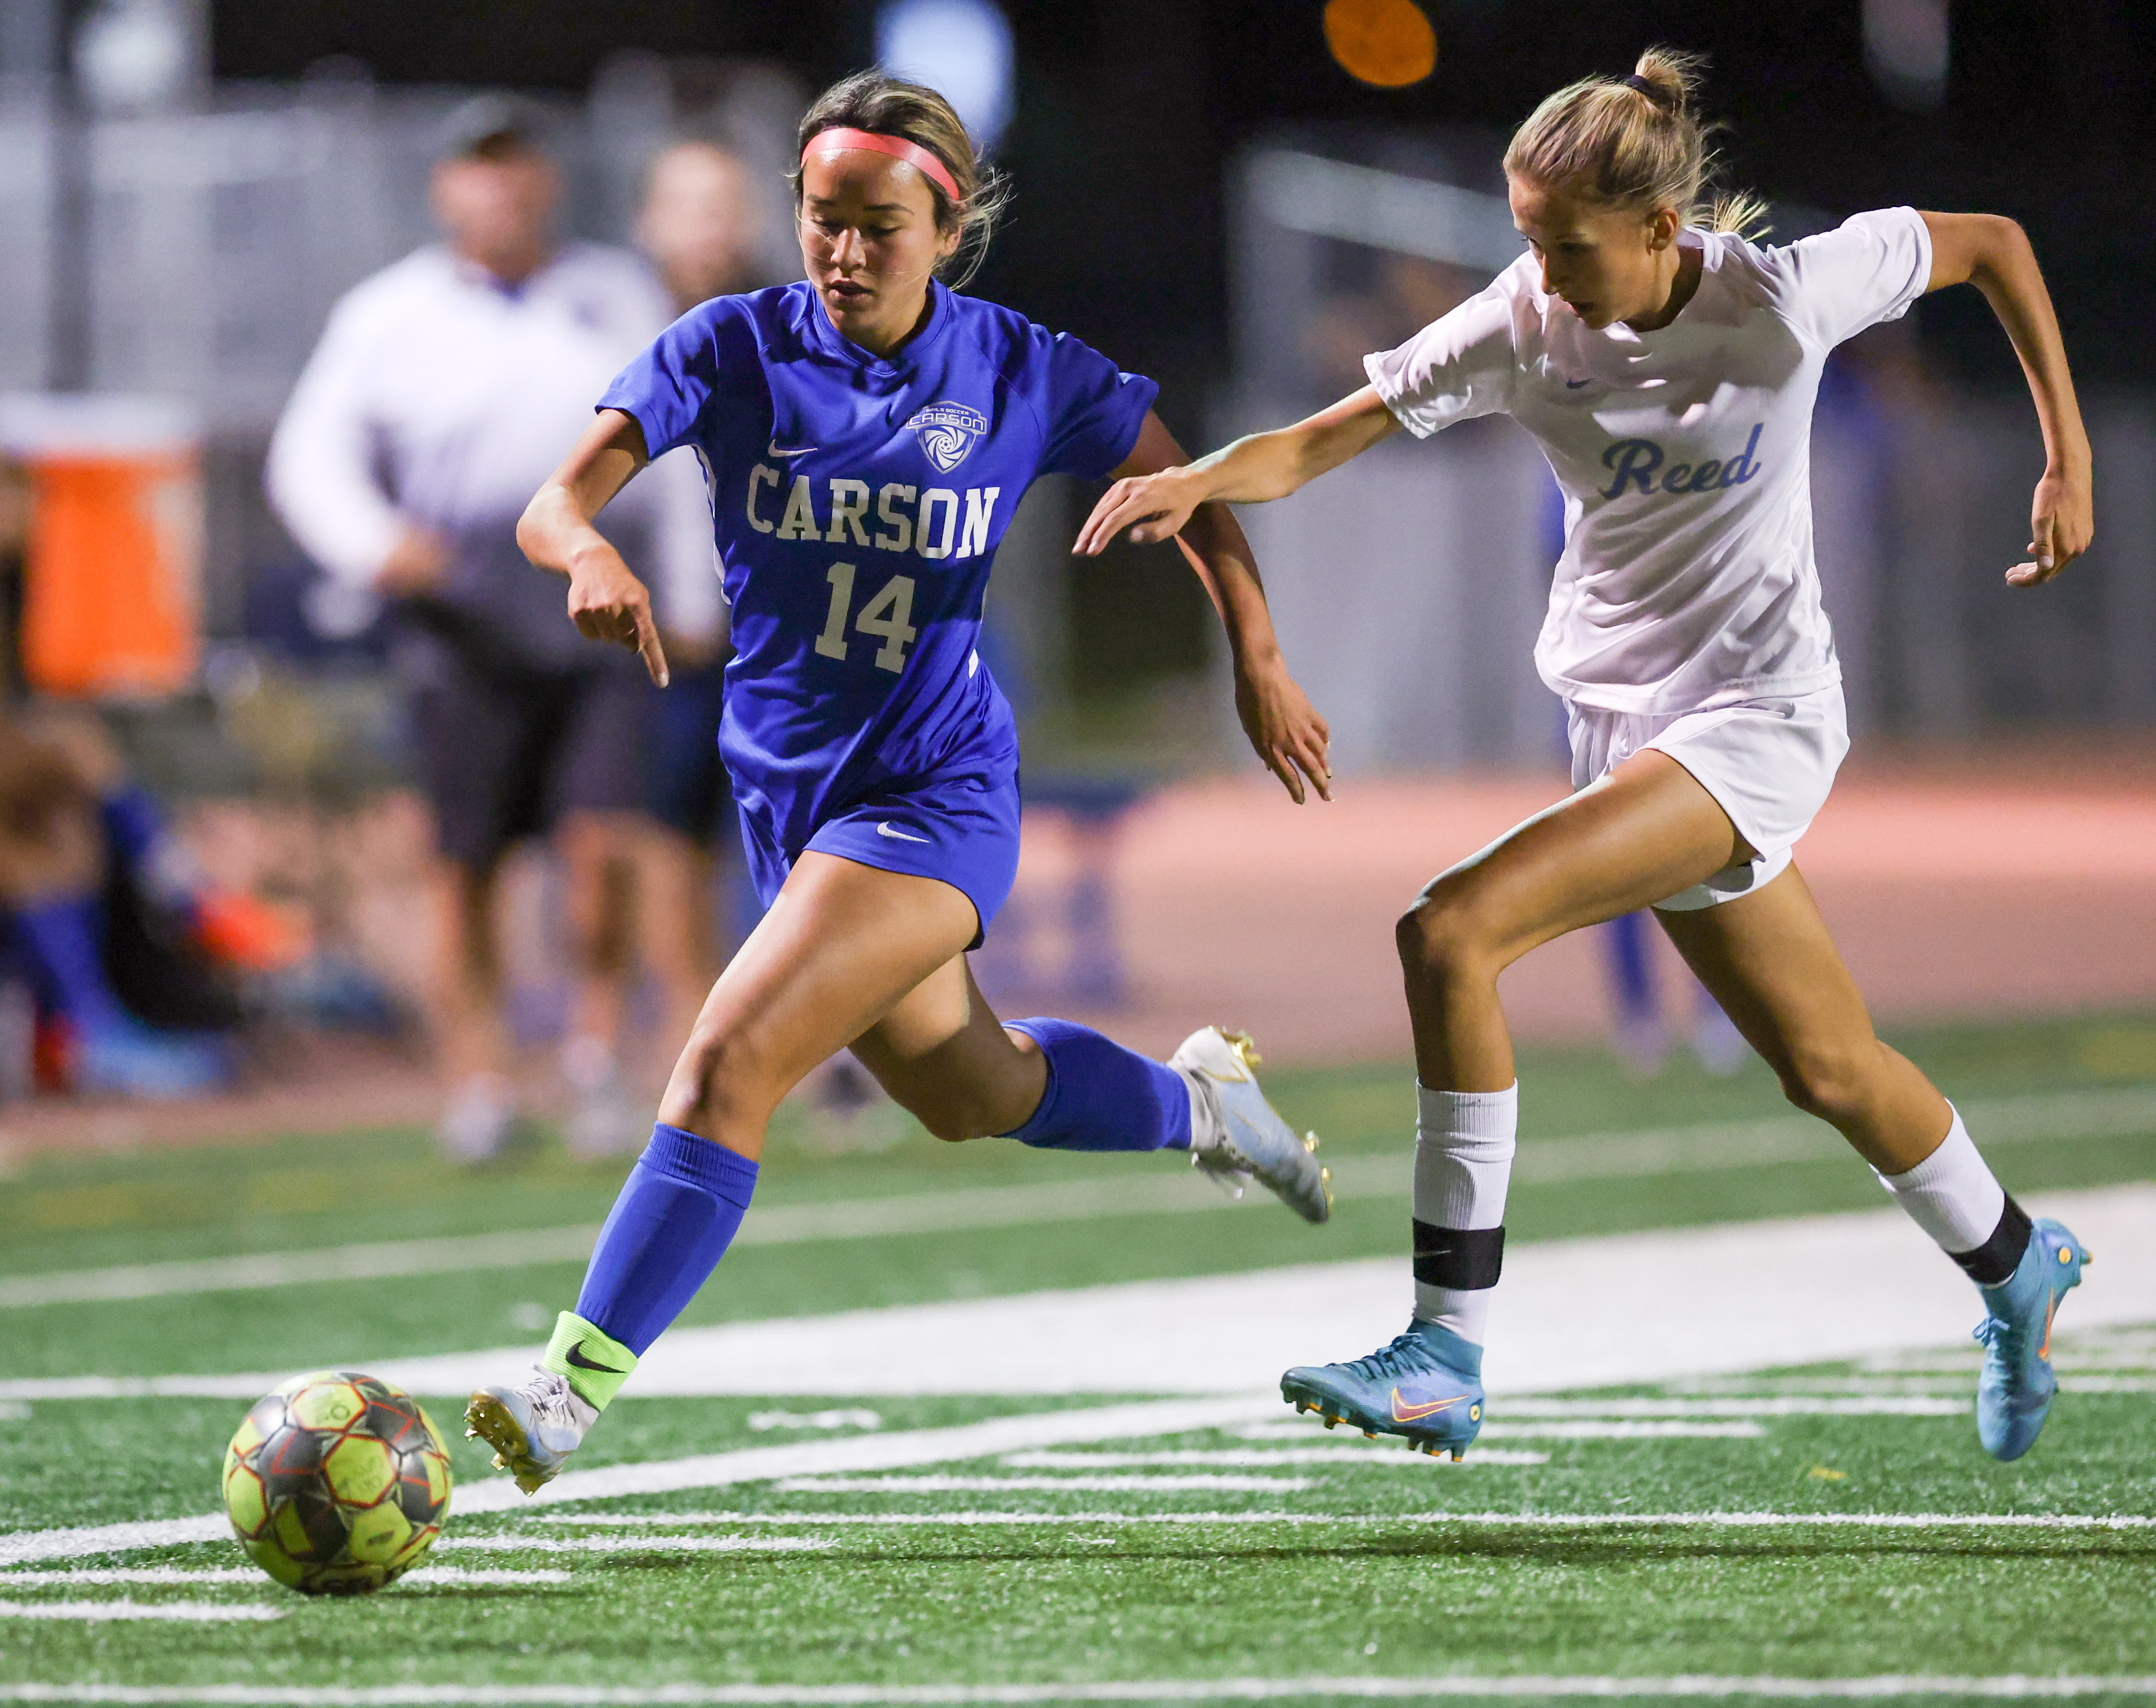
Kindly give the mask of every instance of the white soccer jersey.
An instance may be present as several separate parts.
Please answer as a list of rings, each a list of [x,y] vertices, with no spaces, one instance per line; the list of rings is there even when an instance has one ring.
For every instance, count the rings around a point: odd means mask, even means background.
[[[1566,699],[1623,711],[1679,712],[1771,695],[1799,695],[1836,681],[1840,674],[1815,568],[1809,474],[1810,419],[1823,362],[1832,346],[1870,326],[1900,316],[1928,285],[1932,259],[1928,228],[1912,208],[1860,213],[1837,228],[1780,248],[1761,248],[1735,236],[1688,228],[1682,240],[1704,251],[1697,291],[1670,326],[1642,334],[1620,323],[1593,331],[1542,286],[1539,264],[1526,254],[1478,294],[1396,349],[1365,358],[1369,381],[1397,418],[1419,438],[1473,415],[1508,413],[1539,441],[1566,498],[1566,541],[1535,654],[1543,680]]]
[[[270,445],[265,477],[271,501],[299,543],[337,581],[367,588],[408,522],[423,524],[450,541],[456,562],[444,592],[498,625],[534,659],[570,665],[593,656],[566,618],[561,584],[527,566],[513,538],[522,509],[591,422],[593,402],[624,363],[665,327],[672,310],[651,273],[633,255],[598,245],[568,244],[514,291],[435,245],[421,249],[362,281],[341,299],[288,403]],[[686,452],[660,459],[607,509],[604,523],[634,526],[653,556],[631,567],[650,580],[668,626],[699,639],[723,632],[709,503],[694,459]]]

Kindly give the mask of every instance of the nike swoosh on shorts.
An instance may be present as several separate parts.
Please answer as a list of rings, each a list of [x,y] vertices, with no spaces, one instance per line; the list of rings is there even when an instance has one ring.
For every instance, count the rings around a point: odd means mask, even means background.
[[[896,828],[889,821],[880,821],[876,827],[878,834],[889,839],[906,840],[927,844],[932,839],[924,837],[914,835]]]

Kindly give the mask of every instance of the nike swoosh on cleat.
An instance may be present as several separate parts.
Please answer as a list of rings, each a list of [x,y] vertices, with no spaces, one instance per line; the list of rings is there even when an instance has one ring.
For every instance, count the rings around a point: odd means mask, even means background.
[[[1591,379],[1578,380],[1568,380],[1564,382],[1567,388],[1571,389],[1583,388],[1589,385],[1593,382]]]
[[[2059,1295],[2055,1291],[2050,1295],[2047,1304],[2046,1331],[2042,1343],[2038,1349],[2036,1356],[2040,1361],[2048,1360],[2052,1325]]]
[[[778,458],[788,459],[806,454],[819,448],[814,445],[791,449],[780,449],[773,440],[767,442],[767,451],[769,455]]]
[[[889,821],[880,821],[876,827],[878,834],[888,839],[906,840],[917,843],[928,844],[932,839],[914,835],[896,828]]]
[[[571,1346],[565,1354],[567,1362],[576,1367],[603,1373],[624,1374],[620,1369],[589,1360],[581,1355],[581,1345]]]
[[[1391,1398],[1391,1414],[1394,1421],[1404,1423],[1419,1420],[1445,1409],[1466,1398],[1465,1394],[1449,1397],[1440,1400],[1410,1405],[1404,1404],[1399,1388],[1394,1387]]]

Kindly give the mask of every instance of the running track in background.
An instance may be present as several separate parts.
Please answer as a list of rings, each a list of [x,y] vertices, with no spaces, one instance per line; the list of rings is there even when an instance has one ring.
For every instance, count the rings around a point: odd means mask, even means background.
[[[1057,1005],[1158,1054],[1205,1021],[1248,1028],[1274,1064],[1400,1059],[1409,1047],[1392,943],[1393,921],[1428,878],[1562,796],[1563,778],[1552,773],[1342,781],[1337,801],[1296,808],[1270,779],[1247,775],[1178,785],[1147,799],[1127,819],[1113,872],[1132,1002],[1115,1013]],[[1875,1013],[1889,1024],[2100,1008],[2156,1008],[2156,761],[2026,750],[1923,766],[1855,761],[1797,854]],[[0,1143],[187,1141],[433,1120],[438,1093],[423,1074],[408,1070],[155,1109],[78,1107],[8,1112]],[[1604,975],[1593,939],[1583,934],[1544,946],[1507,973],[1502,987],[1519,1036],[1551,1040],[1599,1037],[1607,1027]],[[1045,817],[1029,821],[1019,895],[1048,896],[1070,869],[1064,825]],[[996,997],[1005,1014],[1035,1013],[1057,998],[1019,987]],[[1060,946],[1051,932],[1036,946],[1051,967]]]
[[[1105,1021],[1132,1045],[1164,1052],[1195,1024],[1211,1020],[1248,1028],[1275,1063],[1399,1059],[1409,1050],[1392,937],[1394,920],[1429,878],[1562,795],[1562,779],[1537,775],[1342,782],[1336,802],[1296,808],[1270,780],[1238,778],[1188,785],[1158,795],[1132,814],[1118,862],[1118,897],[1134,1003]],[[2016,767],[2002,777],[1851,768],[1796,854],[1874,1013],[1887,1024],[2156,1003],[2156,772]],[[1599,1036],[1608,1025],[1604,976],[1593,937],[1583,933],[1543,946],[1508,972],[1502,985],[1518,1035],[1548,1040]],[[1054,882],[1068,866],[1065,846],[1052,821],[1028,843],[1019,886]]]

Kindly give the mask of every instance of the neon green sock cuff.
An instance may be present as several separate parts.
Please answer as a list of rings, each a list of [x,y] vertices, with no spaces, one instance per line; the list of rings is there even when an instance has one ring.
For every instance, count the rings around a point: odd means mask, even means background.
[[[578,1395],[598,1410],[603,1411],[637,1365],[637,1356],[593,1325],[566,1310],[560,1314],[554,1333],[542,1361],[542,1368],[564,1376]]]

